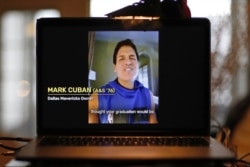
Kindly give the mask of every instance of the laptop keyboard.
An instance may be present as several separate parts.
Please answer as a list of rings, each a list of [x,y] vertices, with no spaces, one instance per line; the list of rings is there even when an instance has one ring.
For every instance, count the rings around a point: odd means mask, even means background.
[[[67,137],[62,136],[60,137],[47,137],[43,138],[39,145],[48,146],[209,146],[209,144],[206,140],[202,138],[193,137],[71,137],[67,136]]]

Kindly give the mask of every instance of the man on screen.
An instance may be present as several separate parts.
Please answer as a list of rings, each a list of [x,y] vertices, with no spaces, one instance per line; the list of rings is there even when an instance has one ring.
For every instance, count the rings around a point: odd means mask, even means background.
[[[103,86],[104,90],[110,89],[115,90],[114,94],[107,95],[107,93],[93,93],[89,102],[89,107],[88,122],[91,123],[153,123],[157,123],[155,112],[155,107],[153,99],[153,95],[149,89],[145,87],[138,81],[136,79],[138,75],[139,67],[139,56],[135,45],[130,39],[126,39],[117,43],[117,44],[114,50],[113,57],[114,71],[117,75],[116,79]]]

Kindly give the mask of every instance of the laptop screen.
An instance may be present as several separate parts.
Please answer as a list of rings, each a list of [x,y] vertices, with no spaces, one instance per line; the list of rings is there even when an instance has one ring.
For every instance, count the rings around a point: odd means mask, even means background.
[[[196,18],[184,20],[116,20],[104,18],[43,18],[37,20],[37,124],[38,134],[87,134],[99,132],[133,132],[145,134],[147,132],[159,132],[173,134],[209,134],[210,118],[210,25],[208,20],[204,18]]]

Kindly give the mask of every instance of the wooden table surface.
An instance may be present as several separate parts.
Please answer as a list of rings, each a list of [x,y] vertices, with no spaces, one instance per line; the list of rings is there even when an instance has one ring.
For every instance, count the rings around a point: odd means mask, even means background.
[[[7,149],[0,146],[0,167],[3,167],[14,158],[14,154],[6,155],[4,154],[7,153],[9,151],[11,151]],[[27,142],[21,142],[9,140],[0,140],[0,143],[4,144],[4,145],[17,148],[25,144],[27,144]]]

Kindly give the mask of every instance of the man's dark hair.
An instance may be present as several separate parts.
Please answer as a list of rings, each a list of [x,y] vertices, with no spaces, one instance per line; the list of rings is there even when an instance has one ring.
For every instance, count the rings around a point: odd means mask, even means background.
[[[116,57],[119,50],[122,46],[129,46],[133,48],[136,54],[137,59],[139,62],[139,57],[136,46],[135,45],[132,41],[131,39],[126,39],[124,40],[123,40],[117,43],[117,44],[114,50],[113,57],[113,64],[116,64]]]

